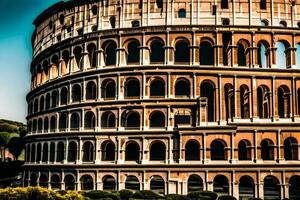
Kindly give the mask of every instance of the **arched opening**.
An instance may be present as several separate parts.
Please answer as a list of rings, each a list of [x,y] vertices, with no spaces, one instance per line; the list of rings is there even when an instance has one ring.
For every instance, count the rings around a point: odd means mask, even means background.
[[[83,175],[80,179],[81,186],[81,190],[85,191],[88,190],[93,190],[94,188],[94,183],[93,178],[89,175]]]
[[[115,191],[116,189],[116,181],[114,177],[109,175],[105,175],[107,176],[104,176],[102,180],[103,186],[103,190],[106,191]]]
[[[234,88],[232,84],[225,84],[225,99],[226,115],[226,119],[233,119],[233,118],[235,115],[235,92]]]
[[[83,62],[82,51],[82,47],[78,46],[76,47],[75,47],[74,51],[73,51],[75,59],[76,65],[78,68],[78,69],[82,70],[83,68]]]
[[[134,41],[129,42],[127,48],[127,62],[130,64],[137,63],[138,65],[140,58],[140,48],[139,50],[140,43],[138,41],[134,40]]]
[[[101,127],[104,128],[115,128],[116,126],[116,121],[115,114],[109,111],[107,111],[103,113],[101,119]]]
[[[58,103],[57,99],[58,101],[58,96],[57,91],[53,91],[51,95],[52,101],[52,108],[58,107],[57,106],[57,101]]]
[[[60,95],[60,104],[63,105],[67,105],[68,101],[68,89],[65,87],[64,86],[61,90]]]
[[[270,118],[270,92],[268,87],[263,85],[257,88],[257,102],[258,116],[261,118]]]
[[[50,181],[51,189],[54,190],[61,190],[61,181],[59,176],[55,174],[56,175],[52,175]]]
[[[81,92],[81,86],[79,84],[75,84],[74,86],[73,84],[72,91],[72,101],[75,102],[80,102],[81,100],[81,95],[82,97]]]
[[[34,186],[33,187],[37,186],[37,175],[33,173],[32,175],[31,173],[30,180],[30,186]]]
[[[185,40],[181,40],[177,42],[175,46],[175,63],[188,63],[190,60],[190,51],[188,42],[185,41]]]
[[[122,120],[123,122],[123,126],[127,128],[139,128],[140,126],[140,116],[138,112],[137,112],[131,111],[133,112],[127,112],[129,113],[125,112],[123,114]]]
[[[278,116],[281,118],[289,118],[290,116],[290,91],[288,87],[284,85],[283,85],[279,87],[277,92],[278,102]]]
[[[41,174],[39,178],[39,186],[42,187],[47,188],[48,186],[48,179],[47,175],[43,174]]]
[[[261,158],[264,160],[274,160],[274,145],[272,141],[268,139],[265,139],[261,141]]]
[[[125,86],[125,98],[135,97],[136,98],[140,97],[140,83],[138,79],[134,78],[130,78],[130,79],[126,81]]]
[[[238,145],[238,156],[239,160],[251,160],[251,145],[249,141],[247,140],[241,140]]]
[[[226,149],[227,145],[226,144],[223,140],[217,140],[219,139],[215,140],[211,143],[210,147],[211,153],[211,160],[227,160],[227,154]]]
[[[56,124],[57,120],[56,122],[56,117],[54,116],[53,115],[50,119],[50,131],[52,132],[56,130]]]
[[[138,178],[134,176],[130,175],[131,176],[127,176],[125,183],[125,189],[129,190],[136,191],[140,190],[140,184]]]
[[[75,162],[77,158],[77,146],[76,142],[72,141],[73,142],[69,142],[68,149],[68,162]]]
[[[268,47],[267,43],[264,41],[262,41],[258,43],[257,47],[258,47],[257,51],[258,64],[260,67],[261,68],[267,68],[268,64],[269,64],[268,51],[267,52]]]
[[[39,118],[38,121],[38,131],[41,132],[43,128],[43,119]]]
[[[62,56],[62,67],[61,71],[62,75],[64,75],[68,73],[69,73],[69,67],[70,55],[69,51],[63,51]]]
[[[92,68],[96,68],[97,66],[97,48],[95,44],[94,43],[90,43],[87,47],[88,54],[90,66]]]
[[[64,144],[63,142],[59,142],[57,145],[57,148],[56,155],[57,153],[56,158],[56,162],[62,162],[64,160],[65,156],[64,154],[65,154]]]
[[[150,183],[150,190],[158,194],[163,194],[161,195],[165,194],[165,183],[161,176],[156,175],[152,177]]]
[[[116,85],[114,81],[110,79],[103,81],[101,88],[102,96],[102,98],[106,99],[111,98],[115,98],[116,96]]]
[[[188,161],[193,161],[200,160],[200,145],[198,141],[194,140],[190,140],[186,143],[185,148],[185,160]]]
[[[294,176],[292,176],[289,181],[289,199],[292,200],[296,200],[300,199],[300,176],[296,175]]]
[[[165,84],[163,80],[158,78],[151,81],[150,86],[150,97],[164,97],[165,95]]]
[[[188,193],[193,192],[199,191],[203,191],[203,181],[201,177],[197,175],[193,174],[194,175],[190,175],[188,179]]]
[[[180,110],[174,114],[174,126],[177,127],[179,126],[177,125],[181,125],[190,126],[192,125],[192,116],[190,111],[188,110],[181,110],[180,112]]]
[[[214,178],[213,183],[213,192],[217,193],[219,196],[224,195],[228,195],[229,193],[229,183],[227,177],[226,177],[223,175],[218,175]]]
[[[151,42],[150,49],[150,63],[163,63],[165,58],[165,54],[164,45],[162,41],[160,40],[153,40],[155,41]]]
[[[153,111],[155,112],[151,113],[149,121],[150,121],[150,128],[156,128],[163,127],[167,126],[165,124],[166,119],[165,121],[165,116],[163,112],[157,111]]]
[[[204,104],[205,102],[206,112],[207,121],[211,122],[215,121],[215,88],[213,84],[208,81],[205,81],[201,83],[200,90],[200,96],[203,101]]]
[[[163,0],[156,0],[156,7],[160,9],[164,8],[163,7]]]
[[[237,46],[237,56],[238,66],[247,66],[247,62],[246,51],[245,47],[242,43],[238,43]]]
[[[38,103],[38,99],[35,99],[34,102],[34,111],[35,113],[38,112],[38,107],[39,109]],[[46,97],[47,98],[48,94],[49,96],[49,108],[50,106],[50,94],[48,93]],[[46,109],[50,109],[48,108],[46,107]],[[47,103],[47,101],[45,102]],[[45,105],[47,106],[47,104]],[[47,100],[47,99],[46,99],[46,100]]]
[[[56,149],[55,144],[53,141],[50,145],[50,162],[52,162],[52,164],[55,160],[55,154],[56,150],[55,147]]]
[[[114,28],[112,29],[116,28],[116,18],[117,17],[114,16],[110,17],[109,21],[110,21],[111,28]],[[108,0],[107,2],[109,2]]]
[[[37,154],[36,161],[39,162],[41,161],[41,156],[42,152],[41,147],[42,149],[41,144],[42,143],[38,143],[37,148]]]
[[[67,128],[67,114],[65,113],[61,113],[59,116],[59,128],[62,132],[63,131]]]
[[[129,142],[126,144],[125,153],[125,160],[128,161],[134,161],[138,162],[140,159],[140,149],[139,145],[135,142]]]
[[[103,48],[105,53],[105,65],[108,66],[112,65],[116,65],[116,60],[117,56],[116,58],[117,47],[116,43],[112,41],[110,41],[104,45],[103,44]]]
[[[281,199],[281,195],[280,188],[281,187],[279,182],[278,179],[273,176],[269,175],[264,178],[264,200],[270,200]]]
[[[229,8],[228,1],[229,0],[221,0],[221,9],[228,9]]]
[[[36,153],[36,148],[35,144],[32,144],[31,152],[31,156],[29,157],[31,158],[30,162],[33,162],[31,163],[36,162],[36,158],[35,151]]]
[[[40,111],[43,111],[44,109],[44,104],[45,100],[43,95],[40,99],[39,108]]]
[[[84,128],[87,129],[91,129],[95,128],[96,119],[95,118],[95,114],[91,111],[87,111],[89,112],[86,112],[84,120],[85,125]]]
[[[74,113],[72,114],[71,115],[71,130],[78,130],[80,125],[80,123],[79,118],[80,118],[78,113]]]
[[[276,64],[279,69],[286,69],[289,65],[290,67],[290,51],[288,49],[290,45],[289,45],[287,41],[278,41],[276,44]]]
[[[42,162],[48,162],[48,145],[49,144],[45,143],[43,145],[43,151]]]
[[[165,161],[166,159],[166,147],[164,143],[159,141],[155,141],[151,143],[150,148],[150,161]]]
[[[46,96],[46,103],[45,107],[47,111],[50,107],[50,105],[51,99],[50,101],[51,96],[50,98],[50,93],[47,93]],[[34,103],[34,112],[37,112],[38,110],[38,105],[37,107],[38,100],[36,99]]]
[[[178,80],[175,85],[175,96],[178,97],[190,97],[190,83],[189,81],[185,79],[180,79],[182,80]]]
[[[86,87],[86,100],[95,100],[97,97],[97,88],[95,82],[92,81],[88,82],[88,83]]]
[[[239,181],[239,186],[238,184],[239,190],[239,199],[241,200],[245,200],[253,198],[255,193],[254,188],[254,182],[252,178],[248,176],[242,176]]]
[[[114,161],[115,159],[115,154],[116,150],[115,145],[112,141],[105,141],[107,142],[103,142],[101,149],[102,149],[102,160],[105,161]]]
[[[296,44],[296,63],[297,69],[300,69],[300,43]]]
[[[214,48],[210,42],[206,41],[202,41],[200,44],[200,65],[214,65]]]
[[[93,15],[97,15],[98,13],[98,9],[97,5],[93,5],[91,9],[91,11]]]
[[[250,118],[250,114],[249,95],[250,94],[248,86],[244,85],[240,86],[240,107],[241,117],[242,119],[246,119]]]
[[[291,137],[284,139],[284,156],[285,160],[298,160],[298,143],[296,139],[297,138]]]
[[[82,149],[83,152],[82,159],[83,162],[92,162],[94,159],[94,147],[92,143],[93,142],[88,141],[86,142],[84,142]]]
[[[71,175],[69,174],[65,176],[64,180],[65,186],[65,190],[75,190],[75,178]]]
[[[184,9],[179,9],[178,13],[178,17],[181,18],[186,18],[186,10]]]
[[[260,8],[261,10],[265,10],[267,7],[266,0],[260,0]]]

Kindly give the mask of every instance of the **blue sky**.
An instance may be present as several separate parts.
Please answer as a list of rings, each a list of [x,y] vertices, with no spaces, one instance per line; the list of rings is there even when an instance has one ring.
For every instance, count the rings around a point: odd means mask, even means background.
[[[36,16],[46,8],[59,0],[0,0],[0,69],[1,67],[0,76],[0,92],[1,96],[0,101],[0,118],[15,120],[25,122],[26,112],[27,114],[26,94],[30,89],[30,75],[29,68],[31,57],[31,47],[30,40],[34,27],[32,23]]]

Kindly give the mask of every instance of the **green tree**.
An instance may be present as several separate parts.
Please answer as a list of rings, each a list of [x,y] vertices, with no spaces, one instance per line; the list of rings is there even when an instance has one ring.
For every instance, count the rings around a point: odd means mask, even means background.
[[[15,160],[19,159],[18,158],[21,154],[24,148],[24,143],[22,138],[14,136],[15,137],[11,137],[9,141],[8,146],[9,152],[13,155],[14,159]]]
[[[9,140],[10,142],[11,134],[7,132],[0,132],[0,156],[2,161],[6,159],[6,150],[8,146]]]

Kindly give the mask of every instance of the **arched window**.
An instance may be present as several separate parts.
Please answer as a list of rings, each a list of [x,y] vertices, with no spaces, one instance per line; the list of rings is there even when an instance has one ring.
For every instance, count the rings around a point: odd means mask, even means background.
[[[75,162],[77,159],[77,146],[76,142],[72,141],[70,143],[69,141],[68,150],[68,162]]]
[[[51,96],[50,98],[50,93],[47,93],[46,96],[46,110],[50,108],[50,103],[51,99],[50,101]],[[36,104],[37,102],[37,98],[34,103],[34,112],[37,112],[38,108]]]
[[[246,119],[250,118],[250,110],[249,99],[250,101],[249,94],[250,94],[248,86],[244,85],[240,86],[240,107],[241,117],[242,119]]]
[[[56,149],[55,144],[53,141],[50,145],[50,162],[54,162],[55,161],[55,157]]]
[[[97,48],[95,44],[94,43],[90,43],[87,47],[88,54],[90,67],[92,68],[96,68],[97,66]]]
[[[285,41],[278,41],[276,44],[276,63],[278,68],[283,69],[288,68],[286,67],[290,66],[290,51],[288,49],[290,45]]]
[[[48,162],[48,145],[49,144],[45,143],[43,145],[43,151],[42,162]]]
[[[43,119],[39,118],[38,121],[38,131],[41,132],[43,128]]]
[[[274,145],[272,141],[267,139],[263,139],[265,140],[262,140],[261,145],[261,158],[264,160],[274,160],[274,148],[273,144]]]
[[[210,147],[211,153],[211,160],[227,160],[227,155],[226,148],[227,146],[225,142],[221,140],[215,140],[211,143]]]
[[[68,102],[68,89],[65,87],[64,86],[61,90],[60,95],[60,104],[62,105],[66,105]]]
[[[155,141],[151,143],[150,148],[150,160],[153,161],[165,161],[166,159],[166,147],[164,143],[159,141]]]
[[[226,114],[226,119],[232,119],[235,115],[235,93],[233,85],[229,84],[225,84],[225,98]]]
[[[156,40],[152,42],[150,46],[150,63],[163,63],[165,58],[165,53],[164,46],[163,42],[159,40]]]
[[[105,161],[114,161],[115,159],[115,155],[116,149],[114,143],[111,141],[105,141],[107,142],[103,142],[101,146],[102,154],[102,160]]]
[[[287,27],[287,22],[285,21],[280,21],[279,24],[280,27]]]
[[[80,102],[81,100],[81,95],[82,97],[81,92],[81,86],[79,84],[75,84],[74,86],[73,84],[72,91],[72,101],[75,102]]]
[[[135,142],[129,142],[126,144],[125,155],[125,160],[128,161],[134,161],[138,162],[140,159],[140,149],[139,145]]]
[[[32,173],[30,177],[30,186],[34,186],[32,187],[37,186],[37,175],[33,173]]]
[[[62,131],[66,129],[67,127],[67,114],[65,113],[61,113],[59,117],[59,129]]]
[[[165,83],[162,79],[156,78],[158,79],[154,79],[150,84],[150,97],[164,97],[165,95]]]
[[[255,193],[254,188],[255,188],[253,179],[251,177],[247,176],[242,176],[239,181],[239,186],[238,184],[239,190],[239,199],[244,199],[253,198],[254,196],[254,191]]]
[[[214,48],[210,42],[206,41],[202,41],[200,44],[200,65],[214,65]]]
[[[36,161],[39,162],[41,161],[41,152],[42,154],[41,150],[42,152],[41,147],[41,143],[38,143],[37,148],[37,156]]]
[[[165,193],[165,183],[161,176],[156,175],[152,177],[150,183],[150,190],[158,194],[160,194],[164,195]]]
[[[186,143],[185,148],[185,160],[187,161],[191,161],[200,160],[200,145],[198,141],[194,140],[190,140]]]
[[[62,66],[61,71],[62,75],[64,75],[68,73],[69,73],[69,67],[70,55],[69,51],[63,51],[62,56]]]
[[[126,81],[125,86],[125,98],[128,97],[139,97],[140,95],[140,83],[138,79],[134,78],[130,78],[130,79]]]
[[[164,8],[163,7],[163,0],[156,0],[156,7],[160,9]]]
[[[297,101],[298,111],[298,115],[300,115],[300,88],[298,88],[297,93]]]
[[[166,125],[165,123],[166,119],[165,121],[165,116],[163,112],[158,111],[154,111],[153,114],[152,112],[149,118],[150,124],[150,128],[152,128],[165,127]]]
[[[136,191],[140,190],[140,184],[138,178],[134,176],[130,175],[131,176],[127,176],[125,183],[125,189],[129,190]]]
[[[279,87],[277,92],[278,102],[278,116],[281,118],[289,118],[290,116],[290,91],[288,87],[284,85],[283,85]]]
[[[140,27],[140,22],[137,20],[135,20],[131,22],[133,28],[136,27]]]
[[[270,91],[268,87],[263,85],[257,88],[257,104],[258,114],[260,118],[270,118]]]
[[[185,40],[181,40],[177,42],[175,46],[175,63],[182,63],[189,62],[190,60],[190,52],[189,45]]]
[[[94,183],[93,178],[89,175],[83,175],[80,179],[81,186],[81,190],[85,191],[88,190],[93,190],[94,188]]]
[[[92,162],[94,159],[94,147],[92,143],[88,141],[86,142],[84,142],[82,149],[83,152],[82,159],[83,162]]]
[[[38,99],[35,99],[34,102],[34,111],[35,113],[38,112],[38,107],[39,109],[38,103]],[[49,95],[49,105],[50,105],[50,96],[48,93],[47,95]],[[47,97],[48,96],[46,96],[46,97]],[[47,109],[47,108],[46,107],[46,109]],[[50,106],[49,106],[49,107],[50,107]]]
[[[184,9],[179,9],[178,13],[178,17],[181,18],[186,18],[186,10]]]
[[[97,5],[93,5],[91,9],[93,15],[97,15],[98,13],[98,9]]]
[[[122,122],[123,126],[123,127],[130,128],[139,128],[140,126],[140,116],[138,112],[130,112],[128,113],[124,112],[123,115],[122,119],[123,123]]]
[[[30,162],[36,162],[36,153],[35,155],[36,151],[36,147],[35,144],[32,144],[31,150],[31,154],[30,158],[31,158]]]
[[[106,99],[111,98],[115,98],[116,96],[116,85],[114,81],[110,79],[103,81],[101,88],[102,98]]]
[[[221,8],[224,9],[228,9],[229,8],[228,1],[229,0],[221,0]]]
[[[115,191],[116,189],[116,182],[115,178],[109,175],[105,175],[107,176],[104,176],[102,180],[103,186],[103,190],[106,191]]]
[[[179,111],[175,113],[174,118],[174,126],[177,127],[179,125],[184,125],[189,126],[187,125],[191,126],[192,124],[192,119],[191,112],[188,110],[181,110],[183,111]]]
[[[260,8],[261,10],[265,10],[267,8],[266,1],[267,0],[260,0]]]
[[[82,51],[82,47],[78,46],[76,47],[75,47],[74,51],[73,51],[75,59],[75,62],[77,63],[75,63],[78,68],[82,70],[83,68],[83,62]]]
[[[63,142],[59,142],[57,145],[57,148],[56,155],[57,153],[56,158],[56,162],[61,162],[64,160],[65,154],[64,156],[65,151],[64,148],[64,144]]]
[[[116,65],[116,57],[117,59],[116,54],[117,46],[115,42],[111,41],[105,44],[103,48],[105,53],[105,65],[107,66],[112,65]]]
[[[239,160],[251,160],[251,146],[249,141],[245,140],[241,140],[238,145],[238,156]]]
[[[197,175],[193,174],[194,175],[190,175],[188,179],[188,193],[193,192],[199,191],[203,191],[203,181],[201,177]]]
[[[85,122],[85,129],[91,129],[95,128],[95,125],[96,121],[95,116],[93,112],[89,111],[90,112],[86,112],[84,120]]]
[[[79,116],[79,114],[77,113],[73,113],[71,116],[71,128],[70,126],[71,130],[78,130],[80,125]]]
[[[264,194],[264,198],[262,198],[267,200],[272,199],[282,199],[281,196],[281,191],[280,193],[281,187],[279,184],[280,184],[278,180],[278,179],[273,176],[269,175],[264,178],[264,190],[263,188]]]
[[[207,121],[211,122],[215,121],[215,88],[211,82],[205,81],[206,82],[202,82],[200,88],[200,96],[202,100],[203,100],[206,105]]]
[[[289,181],[289,199],[292,200],[296,200],[300,199],[300,176],[296,175],[294,176],[292,176]]]
[[[264,41],[260,41],[257,46],[258,47],[257,52],[258,64],[260,67],[261,68],[267,68],[267,67],[269,63],[268,52],[267,53],[268,46],[266,42]]]
[[[297,69],[300,69],[300,43],[296,44],[296,63]],[[299,24],[300,26],[300,23]]]
[[[43,174],[41,174],[39,178],[39,186],[42,187],[47,188],[48,186],[48,179],[47,175]]]
[[[44,101],[44,97],[43,95],[40,99],[39,110],[42,111],[44,110],[44,105],[45,99]]]
[[[52,98],[52,108],[55,108],[57,105],[58,100],[57,102],[58,98],[57,91],[53,91],[51,96]]]
[[[65,176],[64,180],[65,186],[65,190],[75,190],[75,180],[74,176],[73,176],[69,174]]]
[[[111,28],[114,28],[112,29],[116,28],[116,18],[117,17],[113,16],[112,17],[111,16],[109,21],[110,21]]]
[[[102,115],[101,120],[101,127],[104,128],[115,128],[116,126],[116,119],[115,114],[109,111],[106,111],[108,112],[104,112]]]
[[[222,195],[228,195],[229,193],[229,183],[227,177],[226,177],[223,175],[218,175],[214,178],[213,183],[213,192],[214,192],[221,196]]]
[[[61,181],[59,176],[55,174],[56,175],[52,175],[50,181],[51,189],[54,190],[61,190]]]
[[[238,66],[247,66],[247,63],[246,50],[243,44],[242,43],[238,43],[237,46],[237,54],[238,54],[237,58],[238,62]]]
[[[190,82],[187,80],[185,79],[181,79],[177,81],[175,85],[175,96],[178,97],[190,97]]]
[[[35,132],[37,129],[37,120],[35,118],[33,121],[33,131]]]
[[[54,116],[53,115],[50,119],[50,131],[55,131],[56,129],[56,117]]]
[[[284,156],[285,160],[298,160],[298,143],[296,139],[297,138],[291,137],[290,137],[284,140]]]
[[[86,87],[86,100],[95,100],[97,97],[96,98],[97,94],[96,96],[97,92],[97,88],[95,82],[92,81],[88,82],[88,83]]]
[[[139,63],[140,57],[140,48],[139,50],[140,43],[138,41],[134,40],[130,42],[129,41],[127,48],[128,48],[127,51],[127,61],[129,64],[138,63]]]

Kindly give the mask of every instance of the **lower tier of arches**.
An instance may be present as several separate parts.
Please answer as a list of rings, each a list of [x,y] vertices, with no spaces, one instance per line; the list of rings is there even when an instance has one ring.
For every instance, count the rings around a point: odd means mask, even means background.
[[[39,186],[49,188],[56,190],[103,190],[112,191],[126,189],[135,191],[140,190],[151,190],[160,194],[186,194],[195,191],[204,190],[213,191],[221,195],[229,194],[243,200],[253,197],[264,199],[281,199],[288,198],[292,200],[300,199],[300,170],[296,170],[297,168],[288,167],[284,170],[272,169],[266,169],[248,170],[244,167],[232,169],[225,169],[221,167],[216,167],[215,169],[193,168],[188,167],[179,169],[163,169],[159,167],[150,169],[146,167],[139,169],[118,168],[104,169],[87,168],[73,169],[65,167],[53,167],[50,169],[46,167],[32,168],[25,165],[23,173],[24,186]]]

